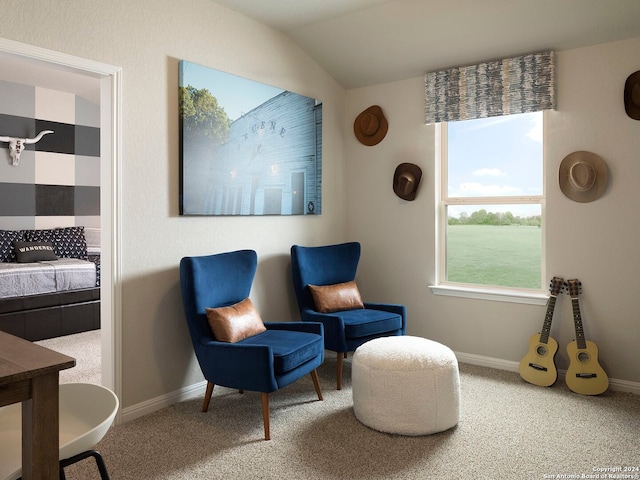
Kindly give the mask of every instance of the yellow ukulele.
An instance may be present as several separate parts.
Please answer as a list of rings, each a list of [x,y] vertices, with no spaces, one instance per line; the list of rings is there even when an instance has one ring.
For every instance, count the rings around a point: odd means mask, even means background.
[[[581,288],[581,283],[576,279],[568,280],[568,292],[571,297],[576,335],[576,339],[567,345],[567,351],[570,363],[566,375],[566,384],[573,392],[588,395],[599,395],[607,390],[609,383],[607,375],[598,362],[598,349],[595,343],[585,340],[578,298]]]
[[[552,386],[556,381],[558,375],[554,360],[558,349],[558,342],[550,336],[550,330],[556,301],[557,297],[561,292],[564,286],[564,279],[557,277],[553,277],[550,286],[550,295],[547,304],[547,309],[541,333],[532,335],[529,340],[529,348],[527,353],[520,362],[518,371],[524,380],[535,385],[542,386]]]

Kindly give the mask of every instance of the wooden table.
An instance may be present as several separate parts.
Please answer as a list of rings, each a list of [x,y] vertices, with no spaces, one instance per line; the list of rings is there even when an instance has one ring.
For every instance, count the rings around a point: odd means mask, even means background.
[[[75,366],[75,359],[6,333],[0,331],[0,407],[22,401],[22,479],[27,480],[36,479],[40,480],[59,479],[59,371]]]

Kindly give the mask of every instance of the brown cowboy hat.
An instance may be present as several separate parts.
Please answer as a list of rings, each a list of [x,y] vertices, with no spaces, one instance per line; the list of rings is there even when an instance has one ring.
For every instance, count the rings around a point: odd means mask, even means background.
[[[397,166],[394,174],[393,185],[393,189],[397,196],[405,200],[410,201],[414,200],[416,196],[418,186],[422,176],[422,171],[420,167],[414,164],[408,163],[402,163]]]
[[[570,154],[563,159],[559,168],[559,183],[561,191],[569,198],[577,202],[584,203],[596,200],[603,194],[607,186],[608,178],[608,169],[604,160],[599,156],[593,153],[584,151],[578,151]]]
[[[628,116],[636,120],[640,120],[640,71],[636,71],[629,76],[625,82],[624,97],[625,110]]]
[[[361,112],[356,118],[354,122],[354,133],[357,139],[363,144],[369,146],[374,146],[383,140],[387,133],[388,129],[388,123],[380,106],[374,105]]]

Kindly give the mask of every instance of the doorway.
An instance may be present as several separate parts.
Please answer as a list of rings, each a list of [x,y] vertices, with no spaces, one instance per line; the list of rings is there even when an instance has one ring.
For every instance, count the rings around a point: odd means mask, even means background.
[[[2,74],[0,78],[7,81],[41,86],[47,88],[94,96],[100,108],[100,197],[101,261],[101,316],[102,384],[112,390],[121,398],[121,298],[120,291],[121,279],[119,247],[120,243],[120,202],[119,198],[121,162],[121,105],[122,73],[120,68],[5,39],[0,38],[0,61]],[[87,93],[86,88],[95,90]]]

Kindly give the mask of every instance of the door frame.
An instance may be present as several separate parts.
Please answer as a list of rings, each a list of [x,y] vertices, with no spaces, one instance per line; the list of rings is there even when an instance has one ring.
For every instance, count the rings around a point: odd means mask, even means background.
[[[44,66],[48,68],[67,71],[96,78],[100,83],[100,135],[101,163],[100,169],[101,233],[101,340],[102,384],[115,392],[118,397],[122,399],[122,379],[121,326],[122,318],[121,295],[121,207],[122,117],[122,68],[6,39],[0,38],[0,51],[15,58]],[[116,423],[120,422],[121,408],[116,417]]]

